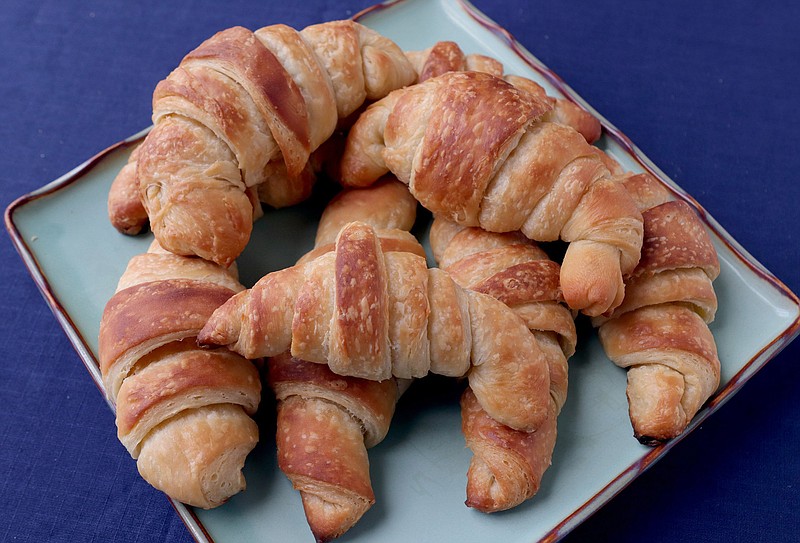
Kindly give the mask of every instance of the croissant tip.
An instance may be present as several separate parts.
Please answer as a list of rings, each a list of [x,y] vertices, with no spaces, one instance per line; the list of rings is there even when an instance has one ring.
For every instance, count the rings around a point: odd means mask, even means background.
[[[209,350],[213,348],[219,346],[205,338],[201,339],[199,336],[196,341],[196,345],[200,348]]]
[[[332,529],[329,527],[324,527],[313,526],[311,521],[308,523],[316,543],[328,543],[336,539],[340,536],[347,532],[352,525],[339,526],[338,529]]]
[[[467,507],[477,510],[483,513],[490,514],[502,510],[496,506],[497,505],[490,501],[480,500],[476,500],[469,496],[464,502]]]
[[[652,436],[635,434],[636,439],[643,445],[651,447],[656,447],[661,445],[668,441],[668,438],[657,438]]]

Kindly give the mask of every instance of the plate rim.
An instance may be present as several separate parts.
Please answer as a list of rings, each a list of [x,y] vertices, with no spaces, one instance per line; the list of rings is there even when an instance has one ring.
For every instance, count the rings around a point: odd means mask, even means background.
[[[740,265],[744,265],[774,292],[782,296],[796,310],[792,322],[780,331],[772,332],[775,336],[745,363],[742,368],[712,395],[682,434],[652,449],[617,475],[606,485],[537,541],[547,543],[558,541],[600,509],[687,436],[737,392],[787,345],[800,335],[800,298],[731,236],[697,200],[676,183],[659,168],[620,130],[582,98],[562,79],[531,53],[507,30],[494,21],[467,0],[439,0],[458,7],[474,22],[498,38],[525,64],[545,79],[567,99],[592,113],[601,123],[604,134],[615,142],[643,169],[661,181],[674,196],[690,204],[704,223],[728,249]],[[4,210],[4,223],[13,245],[36,285],[110,409],[114,409],[104,390],[97,360],[88,344],[54,291],[14,218],[16,212],[33,202],[55,194],[79,182],[104,160],[116,152],[132,147],[142,140],[150,130],[150,126],[102,150],[58,178],[13,200]],[[197,543],[211,543],[215,541],[192,508],[165,495]],[[388,0],[365,8],[350,17],[355,21],[417,0]]]

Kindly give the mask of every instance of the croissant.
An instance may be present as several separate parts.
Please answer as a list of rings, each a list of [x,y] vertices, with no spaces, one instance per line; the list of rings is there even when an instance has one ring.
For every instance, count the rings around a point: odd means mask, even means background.
[[[550,464],[557,434],[556,422],[567,395],[567,358],[574,353],[577,337],[572,314],[562,301],[559,285],[559,265],[547,257],[543,250],[519,233],[493,233],[474,227],[464,227],[440,218],[435,218],[430,231],[430,242],[436,261],[462,286],[493,296],[511,307],[526,323],[545,356],[548,366],[550,379],[548,415],[541,426],[530,432],[515,430],[492,419],[480,406],[469,387],[461,396],[462,426],[468,445],[474,454],[469,468],[467,487],[467,505],[486,512],[493,512],[511,508],[532,497],[538,491],[543,474]]]
[[[418,75],[418,83],[448,72],[473,71],[484,72],[498,77],[502,77],[519,89],[533,94],[551,104],[551,109],[542,115],[541,120],[560,123],[570,126],[583,135],[588,143],[593,143],[600,138],[602,126],[596,118],[570,100],[548,97],[543,87],[531,80],[520,76],[504,75],[504,67],[502,63],[488,56],[477,54],[467,54],[453,41],[441,41],[424,50],[418,51],[407,51],[406,54]]]
[[[416,75],[400,49],[390,40],[353,21],[336,21],[307,27],[299,32],[284,25],[267,26],[253,32],[238,26],[217,33],[185,56],[178,67],[156,87],[153,97],[153,128],[144,140],[134,163],[139,195],[154,234],[164,248],[177,254],[197,255],[227,267],[244,248],[252,230],[254,199],[248,188],[269,205],[276,207],[294,204],[310,195],[314,174],[309,156],[335,131],[339,119],[347,117],[367,100],[374,100],[413,81]]]
[[[720,384],[720,366],[716,345],[708,324],[713,321],[718,305],[712,282],[720,272],[718,257],[707,231],[697,215],[687,203],[670,199],[669,192],[654,178],[645,173],[624,179],[623,183],[641,208],[644,221],[644,242],[640,263],[626,281],[626,295],[622,305],[608,315],[593,319],[603,347],[612,362],[627,370],[627,393],[630,417],[635,437],[643,444],[656,445],[681,434],[704,403]]]
[[[110,189],[107,203],[109,219],[112,225],[123,234],[135,235],[141,232],[146,225],[148,220],[147,213],[139,198],[138,185],[136,174],[136,166],[138,155],[139,145],[132,152],[126,165],[122,168],[113,181]]]
[[[509,426],[528,431],[536,428],[547,414],[549,399],[549,372],[542,351],[522,320],[501,302],[489,296],[459,287],[443,270],[427,268],[424,257],[409,252],[387,251],[373,227],[359,221],[347,224],[336,237],[335,251],[323,254],[308,263],[265,275],[250,289],[236,295],[213,313],[198,337],[201,344],[224,345],[248,358],[277,355],[291,349],[291,355],[311,362],[324,363],[337,374],[381,381],[393,376],[406,379],[422,377],[431,372],[448,376],[466,376],[480,403],[493,418]]]
[[[475,72],[450,72],[395,92],[371,105],[350,129],[341,163],[341,181],[346,186],[366,186],[389,170],[405,183],[419,202],[434,214],[465,226],[478,226],[494,232],[522,231],[528,238],[543,242],[559,239],[569,242],[561,267],[560,284],[566,302],[572,308],[592,316],[604,313],[619,305],[624,295],[623,276],[631,272],[639,260],[642,238],[642,215],[623,187],[617,183],[592,146],[574,129],[557,123],[537,121],[551,107],[549,103],[492,75]]]
[[[235,278],[235,268],[227,270],[207,261],[179,256],[166,252],[154,241],[148,252],[133,257],[119,282],[116,292],[105,307],[99,331],[99,362],[106,394],[115,408],[119,439],[137,462],[138,470],[145,480],[174,499],[201,508],[214,508],[246,487],[241,471],[246,457],[258,441],[258,428],[252,417],[259,405],[261,388],[258,372],[253,363],[227,350],[205,350],[197,347],[195,337],[213,310],[243,288]]]
[[[503,77],[504,67],[502,63],[491,57],[480,54],[465,54],[458,44],[452,41],[439,41],[427,49],[410,51],[405,52],[417,75],[417,83],[422,82],[426,80],[449,72],[476,71],[491,74],[498,77]]]
[[[327,541],[340,536],[352,527],[375,502],[370,476],[367,449],[381,442],[387,434],[397,401],[409,382],[392,378],[380,382],[335,374],[325,365],[308,362],[284,353],[268,360],[269,382],[278,400],[277,433],[278,465],[300,492],[308,523],[317,541]],[[333,243],[339,230],[353,220],[361,219],[382,230],[397,229],[395,242],[383,250],[406,250],[424,256],[424,250],[408,231],[414,223],[417,205],[403,184],[388,179],[367,189],[341,191],[326,207],[320,220],[314,249],[303,259],[310,260],[334,249]]]

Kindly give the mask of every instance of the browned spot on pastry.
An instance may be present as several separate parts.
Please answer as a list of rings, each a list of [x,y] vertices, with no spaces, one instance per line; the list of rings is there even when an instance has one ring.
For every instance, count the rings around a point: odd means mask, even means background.
[[[168,78],[159,82],[154,92],[153,99],[154,104],[158,101],[172,97],[179,97],[187,101],[195,107],[213,117],[215,123],[232,142],[239,144],[239,133],[244,132],[243,128],[247,120],[245,115],[241,110],[229,85],[225,84],[224,80],[211,75],[208,69],[194,69],[190,71],[178,66]],[[216,127],[210,126],[212,130]]]
[[[649,308],[625,314],[610,323],[618,330],[625,330],[611,337],[606,344],[606,350],[612,359],[617,357],[619,353],[641,352],[651,349],[656,349],[661,351],[676,350],[694,353],[706,360],[717,360],[716,345],[705,324],[695,312],[688,308],[676,306],[669,312],[660,311],[656,308]]]
[[[358,406],[359,410],[382,422],[385,426],[382,431],[387,431],[398,395],[397,383],[393,380],[376,381],[335,374],[324,364],[313,363],[284,354],[270,359],[268,379],[279,401],[293,394],[299,394],[305,397],[320,397],[341,405],[348,404]],[[366,426],[365,421],[361,421],[362,425]]]

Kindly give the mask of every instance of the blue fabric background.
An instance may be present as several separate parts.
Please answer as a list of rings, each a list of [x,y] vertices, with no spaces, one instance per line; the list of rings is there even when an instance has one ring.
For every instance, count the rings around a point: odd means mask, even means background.
[[[476,6],[504,27],[637,144],[668,175],[695,197],[742,245],[795,292],[800,292],[800,153],[798,149],[800,69],[800,3],[791,1],[557,2],[476,0]],[[348,17],[371,4],[371,0],[236,1],[4,0],[0,13],[0,191],[3,206],[63,174],[101,150],[149,125],[151,89],[189,50],[218,30],[238,24],[254,28],[279,21],[299,28],[315,22]],[[132,461],[117,440],[113,417],[5,235],[0,237],[0,336],[4,341],[0,375],[0,541],[186,542],[192,539],[166,499],[141,480]],[[800,342],[793,342],[718,412],[615,499],[567,537],[566,541],[775,541],[797,541],[800,533],[800,416]]]

